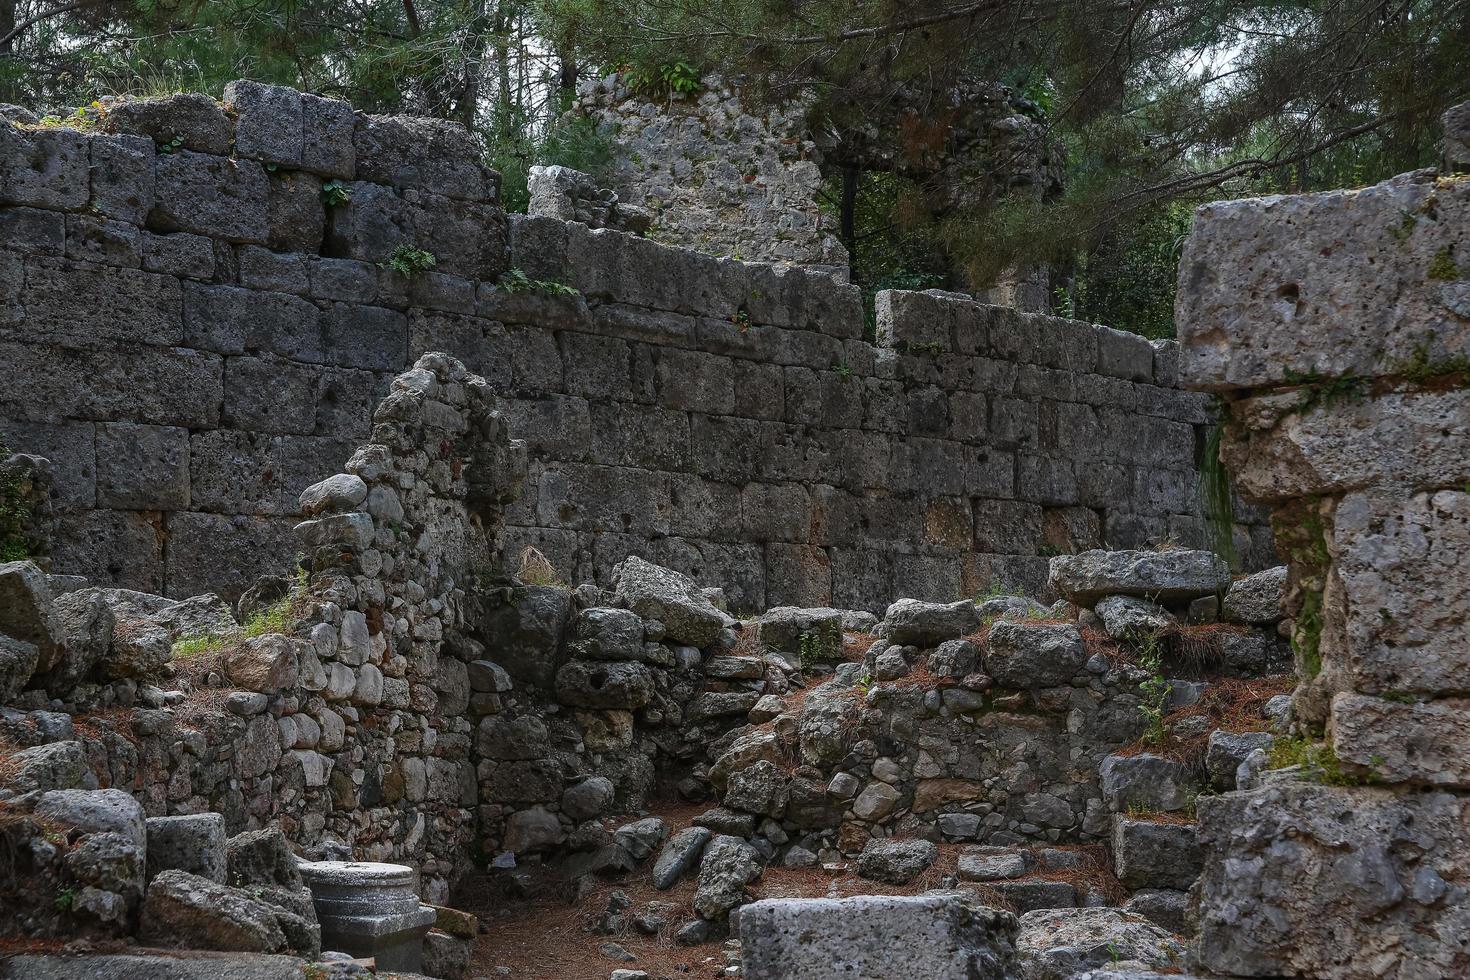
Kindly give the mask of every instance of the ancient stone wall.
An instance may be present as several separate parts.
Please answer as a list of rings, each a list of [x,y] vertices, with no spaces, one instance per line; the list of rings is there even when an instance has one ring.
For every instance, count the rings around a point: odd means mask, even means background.
[[[1291,568],[1289,597],[1299,678],[1293,711],[1302,738],[1293,767],[1269,774],[1258,790],[1200,802],[1201,840],[1207,850],[1200,897],[1202,966],[1238,976],[1457,976],[1470,970],[1464,939],[1470,908],[1465,860],[1470,832],[1470,773],[1464,748],[1470,724],[1470,582],[1463,573],[1470,539],[1470,267],[1466,260],[1470,181],[1447,170],[1409,173],[1361,190],[1211,204],[1200,211],[1180,269],[1181,375],[1190,386],[1227,393],[1230,421],[1221,453],[1247,495],[1271,506],[1279,545]],[[1448,114],[1447,160],[1464,140],[1464,109]]]
[[[1196,467],[1212,412],[1209,397],[1174,388],[1174,348],[1097,326],[982,306],[958,297],[893,292],[879,298],[879,343],[867,342],[858,290],[821,273],[736,262],[545,217],[507,221],[496,201],[496,182],[463,130],[428,120],[355,115],[344,104],[245,82],[230,89],[225,107],[197,95],[115,105],[87,116],[89,130],[5,125],[0,134],[0,358],[10,370],[0,396],[0,440],[56,462],[61,490],[56,569],[176,597],[212,590],[233,599],[262,572],[283,569],[295,554],[299,491],[328,475],[369,434],[368,415],[392,377],[426,351],[446,351],[486,378],[533,457],[526,490],[507,516],[507,559],[529,544],[542,549],[565,581],[606,580],[613,565],[633,552],[726,588],[732,607],[749,611],[783,603],[882,610],[897,595],[947,600],[998,586],[1040,594],[1049,554],[1089,547],[1204,542]],[[1267,562],[1269,538],[1244,510],[1236,541],[1249,566]]]
[[[624,75],[616,74],[583,84],[574,111],[591,120],[611,145],[612,167],[608,177],[621,202],[648,209],[654,218],[649,234],[654,240],[749,262],[792,263],[846,273],[848,256],[816,200],[822,181],[819,152],[806,132],[803,104],[761,110],[748,107],[737,86],[712,77],[699,94],[656,98],[633,93]]]

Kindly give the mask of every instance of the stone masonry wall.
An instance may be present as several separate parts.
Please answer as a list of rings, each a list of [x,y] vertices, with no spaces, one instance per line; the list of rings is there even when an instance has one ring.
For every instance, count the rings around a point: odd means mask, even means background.
[[[789,604],[881,609],[897,595],[946,600],[998,586],[1041,593],[1049,554],[1089,547],[1203,541],[1195,464],[1212,414],[1209,398],[1174,388],[1174,348],[1096,326],[986,307],[957,297],[893,292],[879,298],[880,343],[865,342],[859,290],[820,273],[723,260],[611,231],[543,218],[507,221],[473,141],[449,123],[356,115],[345,105],[279,88],[236,83],[222,106],[198,95],[115,105],[89,118],[90,131],[18,125],[0,126],[0,398],[0,440],[56,462],[62,491],[56,569],[175,597],[214,590],[229,598],[294,556],[299,491],[327,475],[367,436],[370,408],[421,351],[447,351],[487,379],[532,457],[527,490],[507,515],[507,560],[529,543],[545,551],[566,581],[599,580],[631,552],[725,587],[736,610]],[[1265,564],[1270,541],[1261,525],[1240,524],[1236,537],[1249,565]],[[387,261],[407,246],[433,253],[433,268],[396,272]]]
[[[1362,190],[1212,204],[1200,210],[1180,273],[1181,374],[1190,385],[1228,393],[1230,421],[1221,453],[1245,494],[1272,507],[1278,543],[1287,558],[1298,677],[1293,713],[1301,735],[1300,766],[1274,773],[1257,789],[1200,802],[1200,837],[1207,853],[1200,894],[1202,966],[1210,972],[1242,976],[1382,977],[1461,976],[1470,972],[1465,936],[1470,917],[1470,759],[1464,751],[1470,724],[1470,582],[1464,574],[1470,535],[1470,180],[1450,169],[1414,172]],[[1448,148],[1464,143],[1464,108],[1447,114]]]

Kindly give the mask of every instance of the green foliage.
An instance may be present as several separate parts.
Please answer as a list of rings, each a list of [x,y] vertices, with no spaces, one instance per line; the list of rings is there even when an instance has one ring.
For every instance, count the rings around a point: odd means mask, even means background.
[[[1391,372],[1419,385],[1436,378],[1454,375],[1470,374],[1470,356],[1460,353],[1435,358],[1430,355],[1431,340],[1416,344],[1411,355],[1395,362],[1390,367]]]
[[[1273,770],[1301,766],[1303,778],[1326,785],[1346,787],[1371,785],[1378,781],[1372,775],[1360,776],[1345,772],[1330,744],[1315,742],[1309,737],[1291,738],[1277,737],[1268,751],[1268,768]]]
[[[1224,430],[1225,407],[1217,405],[1217,413],[1223,420],[1212,426],[1206,439],[1200,464],[1200,490],[1203,500],[1203,514],[1213,551],[1227,562],[1232,569],[1240,569],[1240,559],[1234,544],[1235,513],[1233,504],[1234,496],[1228,472],[1220,459],[1220,446]]]
[[[532,279],[520,268],[512,268],[502,275],[498,283],[500,289],[507,293],[513,294],[529,292],[537,292],[551,296],[577,296],[579,291],[575,288],[553,280],[540,280]]]
[[[1450,246],[1443,246],[1433,257],[1427,271],[1427,277],[1432,280],[1454,280],[1459,278],[1461,272],[1453,258]]]
[[[304,570],[300,570],[286,595],[255,612],[244,624],[237,629],[223,633],[206,633],[183,637],[174,642],[171,652],[174,659],[182,660],[222,651],[245,640],[269,634],[289,633],[293,627],[298,606],[306,591],[307,579]]]
[[[1166,734],[1164,722],[1172,686],[1163,674],[1163,661],[1162,650],[1154,637],[1148,636],[1142,643],[1137,655],[1137,666],[1148,672],[1149,677],[1141,683],[1139,689],[1141,697],[1139,709],[1146,722],[1146,728],[1141,738],[1145,744],[1158,745],[1163,742]]]
[[[34,544],[29,538],[27,531],[32,515],[19,475],[0,476],[0,562],[20,561],[33,556]],[[12,452],[0,441],[0,463],[9,457]]]
[[[430,270],[436,266],[437,260],[433,254],[408,243],[399,243],[392,251],[383,266],[405,276],[411,277],[419,273]]]
[[[649,98],[695,95],[703,89],[700,72],[683,61],[632,67],[626,71],[626,79],[632,91]]]
[[[1174,336],[1174,311],[1179,255],[1193,222],[1193,208],[1185,203],[1166,203],[1136,215],[1113,233],[1076,252],[1070,286],[1057,288],[1066,301],[1058,304],[1057,314],[1107,325],[1158,340]]]
[[[323,185],[321,191],[321,200],[326,207],[331,208],[343,206],[351,200],[352,194],[351,187],[339,180],[328,180]]]
[[[800,666],[805,674],[819,671],[821,663],[840,659],[842,645],[842,634],[840,628],[833,626],[823,626],[817,630],[802,633],[798,639],[798,654]]]
[[[54,901],[55,908],[62,913],[69,912],[73,909],[76,897],[76,890],[74,886],[68,886],[59,890],[56,895]]]
[[[1298,398],[1298,410],[1305,413],[1318,406],[1329,407],[1341,402],[1360,402],[1366,396],[1367,387],[1365,379],[1352,375],[1323,378],[1315,366],[1305,373],[1286,367],[1282,369],[1284,377],[1288,383],[1300,386]]]

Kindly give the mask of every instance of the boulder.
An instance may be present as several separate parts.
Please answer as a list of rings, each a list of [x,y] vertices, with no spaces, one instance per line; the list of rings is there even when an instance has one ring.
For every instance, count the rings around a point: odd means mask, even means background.
[[[474,945],[471,941],[436,930],[431,930],[424,936],[421,961],[423,975],[441,980],[466,980],[469,974]]]
[[[1149,600],[1131,596],[1109,596],[1099,601],[1094,608],[1094,612],[1102,621],[1105,631],[1110,638],[1117,640],[1137,639],[1155,634],[1175,623],[1175,618],[1162,607]]]
[[[1112,849],[1115,872],[1120,881],[1130,889],[1188,889],[1198,877],[1202,866],[1202,854],[1197,838],[1195,824],[1157,822],[1120,816],[1114,818]]]
[[[1228,622],[1261,625],[1274,625],[1285,616],[1283,605],[1287,582],[1287,567],[1279,566],[1244,577],[1233,582],[1226,593],[1221,608],[1221,618]]]
[[[1191,931],[1188,913],[1188,892],[1171,889],[1141,889],[1132,894],[1122,907],[1126,911],[1140,915],[1170,932],[1180,935],[1186,935]]]
[[[9,774],[0,785],[16,793],[57,790],[95,790],[99,786],[83,745],[76,741],[62,741],[25,748],[15,752],[9,759]]]
[[[963,880],[985,882],[1018,878],[1027,872],[1027,862],[1025,852],[1014,848],[978,846],[963,848],[958,859],[958,877]]]
[[[635,556],[631,556],[615,567],[612,573],[614,594],[618,602],[644,619],[657,620],[665,625],[665,640],[700,648],[708,647],[717,637],[728,619],[700,591],[690,579],[680,573],[655,565]]]
[[[1135,809],[1150,811],[1178,811],[1186,808],[1191,801],[1190,776],[1188,766],[1174,760],[1148,754],[1129,756],[1111,755],[1105,758],[1099,769],[1103,798],[1111,812],[1122,813]]]
[[[967,640],[950,640],[942,643],[928,658],[927,668],[931,675],[938,677],[962,678],[975,672],[979,661],[979,653],[974,644]]]
[[[578,613],[573,624],[573,644],[578,654],[590,660],[637,660],[642,658],[644,650],[644,622],[638,615],[626,609],[606,608],[587,608]]]
[[[1084,970],[1125,962],[1147,968],[1176,968],[1183,965],[1187,947],[1169,932],[1138,915],[1111,908],[1038,910],[1025,913],[1020,917],[1016,947],[1022,980],[1068,980]]]
[[[852,806],[853,814],[857,819],[869,822],[880,822],[896,808],[901,795],[897,789],[888,783],[874,780],[855,799]]]
[[[242,832],[228,839],[226,843],[227,882],[236,886],[279,886],[293,890],[302,888],[304,884],[298,869],[295,857],[281,829],[273,826],[264,829]]]
[[[1205,760],[1205,766],[1212,786],[1221,791],[1228,791],[1235,788],[1235,775],[1240,766],[1252,752],[1258,749],[1269,751],[1274,742],[1274,736],[1268,732],[1230,732],[1218,730],[1210,734]]]
[[[741,967],[744,980],[912,980],[916,978],[971,978],[975,980],[1009,980],[1014,974],[1016,919],[1010,913],[976,904],[960,894],[939,892],[918,896],[861,896],[844,899],[766,899],[744,907],[740,912]]]
[[[654,688],[652,670],[641,662],[574,661],[566,662],[556,674],[555,687],[558,700],[563,704],[589,708],[635,710],[644,706],[652,700]],[[741,712],[750,709],[748,703]]]
[[[147,872],[150,880],[165,870],[185,871],[222,884],[226,882],[227,865],[225,825],[224,817],[216,812],[185,815],[151,817],[146,820],[147,846]]]
[[[877,632],[892,644],[913,646],[921,648],[933,648],[946,641],[960,638],[978,629],[981,621],[979,610],[973,601],[963,600],[948,604],[928,602],[912,599],[900,599],[889,606]]]
[[[778,818],[783,815],[786,803],[786,793],[789,777],[785,771],[770,761],[763,759],[730,774],[722,803],[729,807]]]
[[[502,845],[503,849],[515,854],[520,854],[548,849],[564,842],[566,835],[556,815],[542,807],[538,806],[515,812],[507,819],[505,835]]]
[[[39,650],[35,644],[0,634],[0,703],[7,703],[15,699],[29,683],[39,660]]]
[[[49,616],[57,643],[48,649],[43,645],[32,682],[33,686],[43,686],[55,697],[65,697],[82,681],[89,678],[106,656],[113,639],[115,619],[101,596],[101,590],[88,588],[62,594],[52,600]]]
[[[991,627],[984,665],[998,686],[1016,688],[1041,688],[1065,685],[1086,666],[1088,653],[1080,631],[1076,626],[1068,624],[1042,625],[1008,622],[1002,621]]]
[[[703,850],[713,835],[712,831],[705,827],[693,826],[678,831],[665,843],[653,868],[652,881],[656,889],[665,890],[671,888],[698,864]]]
[[[227,652],[224,659],[224,673],[231,682],[246,690],[266,694],[274,694],[294,685],[298,676],[301,657],[306,648],[305,642],[280,634],[265,634],[247,640]]]
[[[599,817],[612,803],[615,793],[615,789],[611,781],[602,776],[592,776],[569,787],[563,792],[561,801],[562,811],[574,821],[579,822]]]
[[[44,792],[36,804],[34,814],[83,833],[116,833],[130,841],[141,849],[146,847],[146,828],[143,807],[135,798],[122,790],[110,789],[64,789]]]
[[[1224,592],[1230,585],[1229,565],[1210,551],[1169,549],[1157,551],[1112,551],[1096,550],[1050,558],[1048,582],[1051,588],[1076,605],[1090,608],[1107,596],[1119,595],[1136,596],[1167,604],[1186,603],[1200,597]]]
[[[73,891],[71,912],[79,917],[94,919],[112,931],[123,931],[129,929],[132,915],[143,895],[145,880],[144,847],[121,834],[110,832],[99,832],[85,835],[65,852],[63,865]]]
[[[930,841],[919,839],[872,838],[864,847],[858,858],[858,872],[860,877],[896,885],[905,885],[912,881],[932,865],[938,856],[937,846]]]
[[[766,611],[757,621],[758,638],[761,645],[769,649],[796,655],[806,654],[810,659],[826,662],[842,660],[843,616],[841,611],[825,607],[807,608],[780,606]]]
[[[667,824],[659,817],[647,817],[619,827],[614,833],[614,842],[637,861],[642,861],[649,857],[663,842],[667,836]]]
[[[50,659],[61,642],[51,617],[52,593],[45,574],[33,561],[14,561],[0,564],[0,633],[33,646]]]
[[[253,898],[240,890],[180,870],[167,870],[156,876],[148,887],[139,922],[139,938],[150,944],[186,948],[271,953],[287,949],[287,939],[276,920],[276,911],[271,905]]]
[[[709,920],[719,920],[745,901],[745,887],[759,878],[763,870],[763,863],[758,852],[750,845],[738,838],[722,834],[715,836],[706,844],[700,866],[697,890],[693,902],[695,911],[703,918]]]

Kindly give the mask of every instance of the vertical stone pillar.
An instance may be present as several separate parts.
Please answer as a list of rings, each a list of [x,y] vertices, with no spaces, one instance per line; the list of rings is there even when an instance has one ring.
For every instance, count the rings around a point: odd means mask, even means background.
[[[1382,977],[1470,975],[1470,697],[1470,176],[1419,170],[1361,190],[1217,203],[1201,208],[1181,262],[1178,309],[1181,383],[1225,397],[1229,421],[1220,452],[1243,497],[1271,506],[1278,548],[1288,563],[1297,671],[1294,717],[1300,735],[1290,767],[1256,789],[1200,802],[1206,866],[1198,895],[1203,969],[1238,976]],[[1446,115],[1447,129],[1470,116],[1463,107]],[[1448,162],[1464,134],[1451,131],[1446,140]]]

